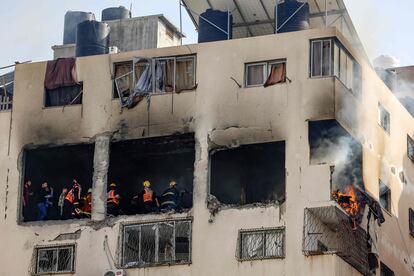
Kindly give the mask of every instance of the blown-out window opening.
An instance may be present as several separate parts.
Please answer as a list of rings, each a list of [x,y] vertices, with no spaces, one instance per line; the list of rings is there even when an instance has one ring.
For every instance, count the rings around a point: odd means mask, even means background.
[[[409,159],[413,162],[414,162],[414,139],[412,138],[408,135],[407,136],[407,155]]]
[[[391,212],[391,190],[385,183],[380,180],[379,181],[379,195],[380,203],[381,207],[389,212]]]
[[[411,208],[409,208],[409,232],[412,237],[414,237],[414,210]]]
[[[390,114],[385,108],[382,104],[378,103],[378,121],[379,125],[383,128],[386,133],[390,134]]]

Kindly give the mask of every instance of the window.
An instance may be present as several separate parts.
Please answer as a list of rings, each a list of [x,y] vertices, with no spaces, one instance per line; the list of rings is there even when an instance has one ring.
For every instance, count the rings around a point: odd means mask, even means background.
[[[256,63],[250,63],[245,65],[245,87],[251,87],[260,86],[264,85],[265,87],[273,85],[278,83],[282,83],[286,82],[286,61],[282,60],[283,61],[272,61]]]
[[[280,204],[285,201],[285,141],[260,144],[243,145],[237,148],[229,149],[219,149],[210,153],[211,164],[210,169],[210,193],[216,197],[222,204],[235,205],[242,205],[260,203],[268,204],[275,203]]]
[[[311,41],[311,77],[331,76],[332,74],[331,70],[332,56],[331,58],[332,41],[330,38],[325,40],[319,40]]]
[[[414,237],[414,210],[411,208],[409,208],[409,229],[410,235]]]
[[[10,95],[6,93],[5,94],[1,88],[0,89],[0,111],[10,110],[12,107],[12,95]]]
[[[24,222],[52,220],[90,218],[90,211],[87,213],[86,205],[82,199],[87,196],[88,189],[92,188],[94,149],[94,144],[84,144],[82,145],[76,145],[52,147],[40,147],[32,149],[25,149],[24,154],[24,176],[25,182],[22,188],[22,217]],[[81,185],[80,198],[79,193],[75,195],[74,202],[80,202],[80,212],[73,214],[70,206],[63,205],[65,196],[72,189],[74,178]]]
[[[150,266],[168,264],[187,264],[191,262],[191,220],[172,220],[145,224],[125,225],[123,228],[122,255],[122,266],[126,268],[131,267],[135,267]]]
[[[82,104],[83,84],[81,83],[77,85],[62,87],[51,90],[45,88],[45,107],[49,107],[64,106],[71,105]]]
[[[409,159],[414,162],[414,141],[408,134],[407,136],[407,154]]]
[[[113,97],[116,98],[126,98],[130,95],[132,94],[133,86],[133,62],[131,61],[127,61],[125,62],[115,63],[114,66],[114,86]]]
[[[36,275],[58,273],[74,273],[74,264],[75,248],[74,244],[69,246],[55,247],[36,248],[36,262],[35,273]]]
[[[130,62],[119,65],[115,64],[115,94],[121,95],[121,102],[123,107],[131,108],[146,96],[150,94],[172,92],[179,93],[185,90],[192,90],[196,88],[195,69],[196,57],[193,55],[189,56],[166,57],[154,58],[135,58],[132,64]]]
[[[390,188],[386,185],[380,180],[379,183],[379,193],[380,203],[381,207],[388,211],[389,212],[391,212],[391,192]]]
[[[311,41],[311,77],[336,76],[347,88],[351,90],[353,94],[358,95],[360,94],[361,84],[361,73],[360,66],[342,45],[340,42],[335,39],[323,39],[319,40],[315,40]]]
[[[378,106],[379,124],[389,135],[390,133],[390,114],[379,102]]]
[[[273,229],[247,230],[241,230],[239,233],[239,258],[241,261],[261,259],[278,258],[285,258],[284,247],[284,235],[285,231],[284,228],[275,228]]]
[[[13,93],[14,73],[15,72],[11,72],[4,75],[0,76],[0,111],[10,110],[12,107]]]
[[[393,276],[395,275],[393,271],[383,263],[381,261],[380,271],[380,275],[383,276]]]

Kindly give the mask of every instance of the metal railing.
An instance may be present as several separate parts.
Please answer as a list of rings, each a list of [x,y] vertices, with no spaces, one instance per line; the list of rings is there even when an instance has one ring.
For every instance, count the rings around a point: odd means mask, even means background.
[[[12,108],[12,98],[8,96],[0,95],[0,111],[4,111],[9,110]]]

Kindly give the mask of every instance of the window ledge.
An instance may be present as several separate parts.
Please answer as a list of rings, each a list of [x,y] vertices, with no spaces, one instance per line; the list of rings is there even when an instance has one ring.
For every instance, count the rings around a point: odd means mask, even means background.
[[[186,265],[190,266],[192,263],[191,259],[190,261],[174,262],[157,263],[147,264],[140,264],[128,266],[119,266],[118,269],[138,269],[156,267],[171,266]]]
[[[61,108],[65,108],[65,109],[67,108],[74,107],[78,106],[77,107],[84,105],[82,104],[72,104],[72,105],[56,106],[51,106],[47,107],[43,106],[42,109],[45,110],[51,110]]]
[[[279,203],[275,201],[274,202],[264,203],[253,203],[241,205],[239,204],[225,204],[220,202],[220,211],[235,209],[241,209],[239,210],[246,209],[260,209],[272,207],[279,207],[279,208],[285,204],[286,200],[286,198],[283,202]]]

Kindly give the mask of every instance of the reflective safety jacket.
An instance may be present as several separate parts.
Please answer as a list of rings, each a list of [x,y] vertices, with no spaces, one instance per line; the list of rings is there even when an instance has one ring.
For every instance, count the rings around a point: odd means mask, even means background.
[[[119,198],[118,200],[117,195],[115,191],[116,190],[110,190],[108,193],[107,199],[107,203],[112,203],[118,205],[119,205]]]
[[[153,191],[150,189],[144,189],[143,194],[143,200],[144,204],[146,202],[152,202],[153,200]]]
[[[80,193],[80,185],[74,185],[73,187],[68,193],[65,198],[67,200],[72,204],[78,202],[79,200],[78,194]]]

